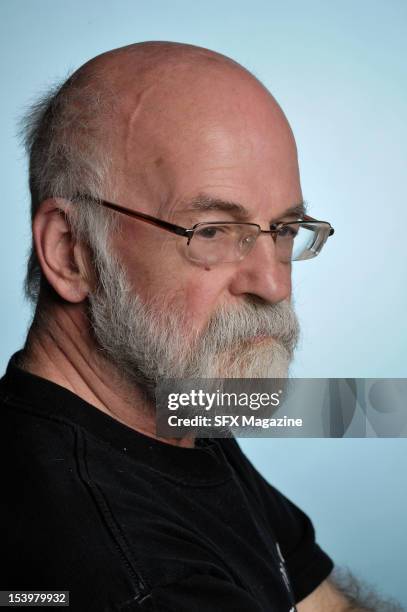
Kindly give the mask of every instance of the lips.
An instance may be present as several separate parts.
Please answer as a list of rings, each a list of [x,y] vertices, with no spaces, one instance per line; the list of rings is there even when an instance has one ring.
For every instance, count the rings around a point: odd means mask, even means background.
[[[254,337],[251,339],[252,343],[257,344],[261,342],[269,340],[269,341],[273,340],[273,337],[268,335],[262,334],[263,335],[258,335]]]

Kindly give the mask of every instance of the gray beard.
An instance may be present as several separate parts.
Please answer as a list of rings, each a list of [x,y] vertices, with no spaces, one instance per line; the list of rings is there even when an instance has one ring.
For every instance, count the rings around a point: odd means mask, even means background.
[[[154,389],[159,382],[167,379],[226,378],[284,378],[288,376],[288,370],[299,335],[299,324],[292,306],[287,300],[273,305],[253,296],[245,301],[239,308],[229,309],[222,308],[213,314],[204,330],[198,334],[190,331],[191,325],[185,313],[181,314],[175,304],[162,302],[145,304],[130,286],[123,269],[112,257],[98,257],[99,285],[96,291],[89,296],[89,317],[98,346],[130,384],[140,386],[150,399],[154,399]],[[252,343],[255,336],[267,336],[264,341]]]

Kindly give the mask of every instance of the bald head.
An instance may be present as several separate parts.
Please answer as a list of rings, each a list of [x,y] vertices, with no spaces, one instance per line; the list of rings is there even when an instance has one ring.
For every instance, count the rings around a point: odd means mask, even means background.
[[[237,164],[248,168],[270,153],[270,145],[276,153],[274,163],[269,166],[268,173],[282,171],[276,161],[282,149],[290,149],[292,162],[296,165],[295,144],[285,116],[272,96],[257,79],[236,62],[218,53],[190,45],[162,42],[147,42],[133,45],[106,53],[92,60],[79,70],[77,82],[85,83],[88,88],[93,82],[98,91],[102,88],[113,102],[114,120],[104,125],[102,142],[106,144],[107,131],[111,155],[113,175],[119,179],[112,184],[112,189],[127,201],[142,198],[151,210],[156,211],[173,200],[182,175],[191,177],[191,173],[208,174],[215,183],[219,180],[219,171]]]

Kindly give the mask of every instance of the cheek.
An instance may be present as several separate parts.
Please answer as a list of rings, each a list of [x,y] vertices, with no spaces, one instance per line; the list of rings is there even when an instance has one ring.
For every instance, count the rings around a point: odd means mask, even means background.
[[[220,306],[220,297],[219,293],[213,285],[203,281],[198,284],[189,285],[186,289],[184,296],[184,305],[186,314],[192,328],[196,331],[201,331],[205,326],[207,322],[214,312]]]
[[[223,280],[217,277],[216,273],[199,269],[193,269],[189,268],[188,272],[183,275],[178,272],[176,282],[172,286],[171,284],[161,285],[159,290],[158,307],[170,309],[178,313],[184,318],[185,325],[184,334],[189,335],[195,333],[199,333],[205,328],[208,321],[215,311],[220,307],[224,300],[225,288],[225,284]]]
[[[176,289],[179,285],[179,272],[182,262],[177,261],[178,257],[172,235],[149,225],[140,223],[138,227],[126,226],[117,235],[112,248],[124,266],[130,283],[133,289],[147,302],[154,299],[157,295],[170,293],[171,288]]]
[[[176,243],[177,237],[155,230],[149,226],[139,228],[136,235],[128,231],[122,232],[115,246],[125,264],[130,284],[145,303],[151,303],[153,307],[162,310],[174,311],[185,316],[187,324],[185,333],[202,330],[211,316],[225,299],[225,295],[228,279],[228,270],[214,269],[207,270],[186,260],[179,252]]]

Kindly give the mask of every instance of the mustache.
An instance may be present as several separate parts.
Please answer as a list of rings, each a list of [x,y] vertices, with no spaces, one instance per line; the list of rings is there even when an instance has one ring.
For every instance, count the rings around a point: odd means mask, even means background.
[[[299,324],[294,308],[287,300],[274,304],[267,303],[254,298],[249,298],[238,308],[232,310],[222,307],[210,320],[201,338],[202,343],[210,342],[215,351],[220,351],[238,346],[257,336],[270,336],[283,345],[291,355],[298,343],[300,329]]]

